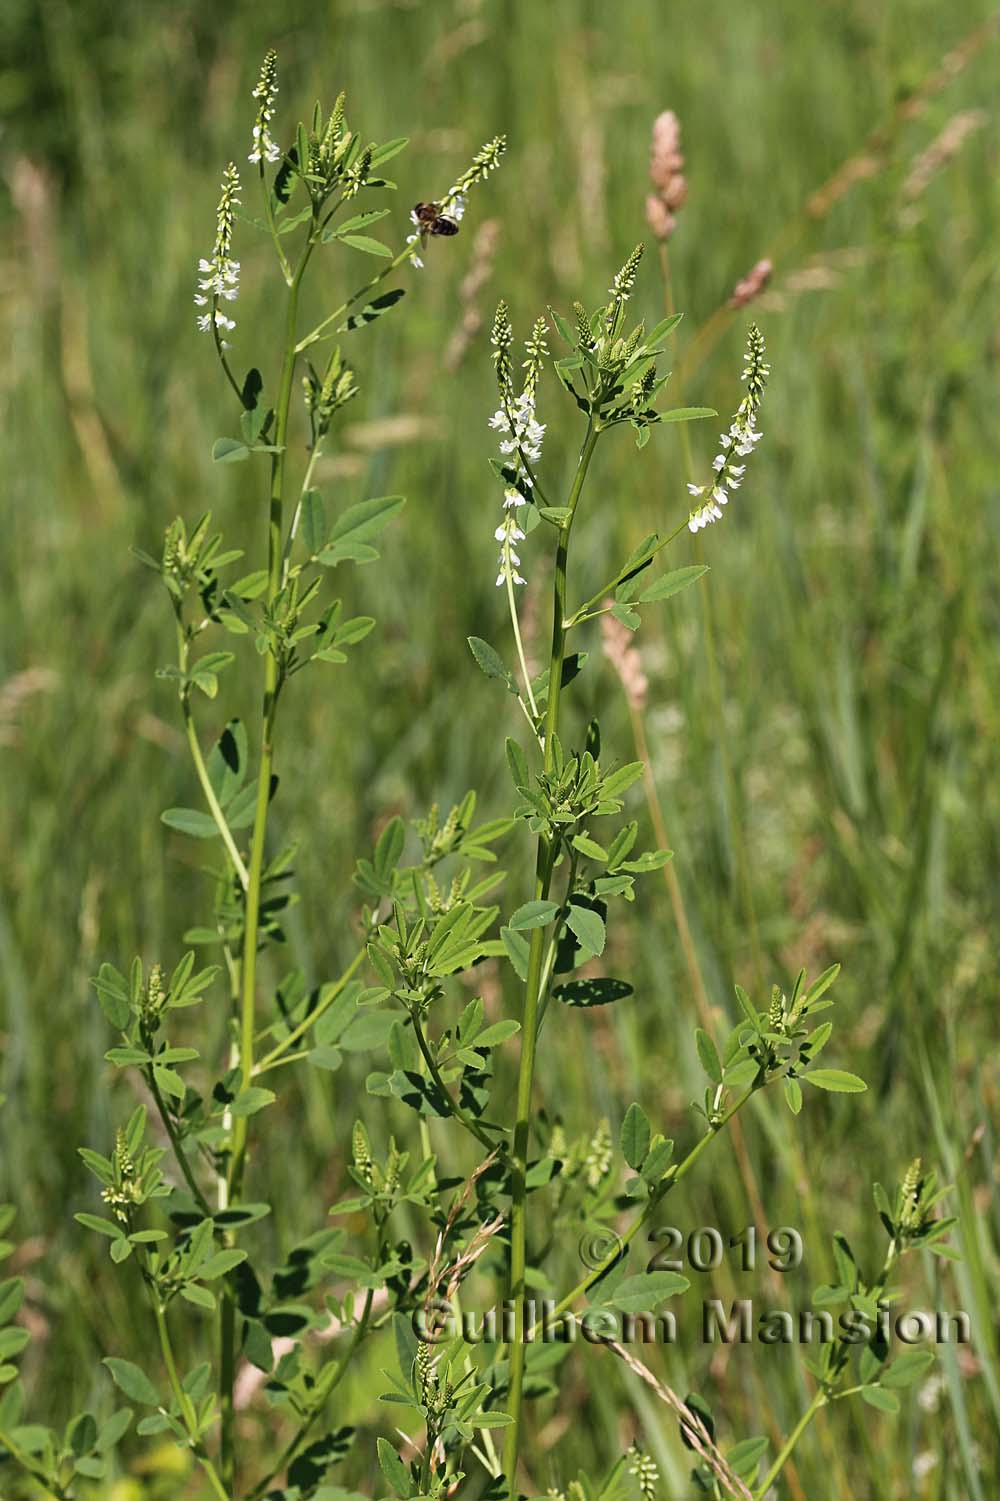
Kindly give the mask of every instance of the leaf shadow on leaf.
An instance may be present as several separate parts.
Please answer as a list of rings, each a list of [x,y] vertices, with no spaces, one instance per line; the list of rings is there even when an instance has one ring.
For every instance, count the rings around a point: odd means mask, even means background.
[[[633,987],[625,981],[608,977],[572,980],[556,988],[554,992],[555,998],[569,1006],[585,1008],[610,1004],[633,994]]]

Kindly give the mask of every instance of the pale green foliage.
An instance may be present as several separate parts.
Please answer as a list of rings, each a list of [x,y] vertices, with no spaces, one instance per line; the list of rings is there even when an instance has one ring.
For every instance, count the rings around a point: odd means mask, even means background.
[[[262,208],[287,282],[298,274],[286,246],[337,243],[392,264],[298,341],[303,389],[309,444],[301,489],[284,479],[289,386],[233,377],[231,351],[218,350],[239,405],[239,436],[217,440],[217,462],[267,464],[284,528],[266,563],[235,579],[240,549],[226,550],[207,518],[170,525],[161,557],[145,559],[165,582],[178,624],[178,658],[161,673],[175,685],[205,807],[167,809],[165,824],[210,844],[217,861],[212,912],[175,950],[212,945],[223,962],[196,972],[190,952],[174,970],[101,967],[95,984],[106,1021],[121,1038],[106,1056],[118,1068],[136,1068],[159,1109],[171,1150],[146,1144],[146,1112],[132,1112],[107,1158],[85,1151],[112,1218],[79,1215],[148,1291],[162,1346],[155,1371],[112,1354],[107,1368],[130,1402],[153,1409],[138,1424],[145,1437],[167,1432],[200,1463],[215,1493],[230,1494],[226,1428],[231,1363],[185,1367],[163,1330],[179,1299],[236,1334],[245,1357],[268,1373],[268,1398],[291,1434],[288,1496],[318,1497],[351,1444],[326,1404],[359,1350],[393,1312],[397,1355],[386,1398],[416,1414],[417,1459],[384,1436],[357,1464],[401,1496],[440,1493],[465,1471],[497,1469],[489,1429],[504,1427],[509,1365],[449,1344],[439,1354],[414,1341],[408,1316],[437,1290],[452,1291],[474,1272],[501,1294],[511,1172],[521,1172],[532,1256],[551,1226],[571,1240],[589,1226],[639,1228],[751,1095],[778,1081],[795,1116],[802,1106],[801,1080],[836,1094],[863,1089],[855,1074],[814,1065],[830,1024],[811,1025],[832,972],[756,1002],[739,990],[728,1036],[699,1032],[693,1047],[709,1081],[700,1104],[705,1131],[682,1158],[636,1102],[618,1124],[569,1135],[559,1123],[522,1111],[523,1145],[495,1104],[497,1055],[518,1033],[517,1019],[489,1020],[483,998],[467,993],[497,960],[530,989],[535,953],[535,1006],[650,1005],[602,969],[614,899],[636,900],[636,878],[664,867],[667,850],[636,851],[638,820],[620,818],[643,768],[602,752],[599,729],[559,720],[559,697],[586,665],[586,652],[553,654],[548,670],[520,683],[496,649],[477,636],[470,641],[477,664],[519,700],[529,727],[526,748],[511,739],[506,754],[517,795],[508,815],[476,821],[476,794],[410,825],[393,817],[356,873],[363,944],[343,975],[314,986],[295,968],[275,988],[250,984],[250,1031],[240,1024],[240,973],[265,945],[278,957],[294,895],[292,848],[265,852],[263,831],[275,789],[269,769],[276,707],[293,675],[312,663],[344,663],[375,623],[323,598],[323,568],[375,561],[374,540],[402,503],[393,495],[339,507],[334,517],[312,478],[322,441],[359,385],[339,345],[314,366],[303,354],[324,337],[346,338],[392,309],[399,295],[369,292],[405,259],[363,232],[386,211],[368,210],[338,224],[323,216],[338,193],[345,202],[382,185],[377,173],[399,143],[371,147],[347,130],[343,100],[299,130]],[[345,1228],[317,1229],[323,1208],[307,1201],[279,1231],[283,1262],[261,1229],[269,1207],[241,1194],[255,1167],[243,1154],[288,1077],[278,1067],[303,1062],[324,1083],[354,1055],[385,1051],[391,1066],[368,1074],[373,1120],[400,1102],[416,1112],[405,1137],[376,1148],[361,1121],[352,1134],[353,1191],[334,1207]],[[614,279],[607,305],[552,322],[571,347],[555,371],[594,433],[629,422],[641,447],[659,422],[711,414],[704,408],[659,412],[657,361],[674,319],[647,333],[623,322],[640,261],[634,252]],[[16,1381],[0,1406],[0,1443],[60,1496],[104,1475],[105,1455],[129,1426],[128,1410],[101,1427],[84,1412],[60,1435],[25,1424]],[[934,1189],[915,1166],[892,1201],[875,1191],[891,1247],[881,1272],[867,1282],[842,1241],[833,1243],[840,1283],[816,1293],[869,1308],[903,1249],[938,1245],[949,1224],[933,1215]],[[703,565],[671,571],[643,589],[643,573],[674,534],[649,536],[589,600],[560,614],[567,633],[605,611],[633,630],[642,618],[636,606],[666,600],[703,576]],[[266,665],[263,738],[232,718],[207,757],[199,749],[193,705],[217,700],[236,652],[203,649],[222,630]],[[562,1301],[637,1311],[683,1292],[688,1280],[669,1273],[628,1273],[615,1250]],[[210,1060],[170,1038],[174,1010],[207,1000],[224,1009],[227,972],[233,1024],[224,1049]],[[565,553],[590,453],[569,496],[522,493],[533,527]],[[924,1366],[862,1353],[862,1396],[886,1411]],[[574,1498],[608,1497],[627,1469],[646,1496],[657,1482],[649,1460],[632,1450],[607,1478],[582,1475],[567,1487]],[[256,1496],[281,1480],[269,1453],[241,1455],[238,1494]],[[725,1449],[728,1467],[755,1485],[767,1441],[750,1438]],[[525,836],[532,836],[549,869],[545,893],[527,895]],[[568,1009],[542,1037],[557,1079],[559,1048],[583,1019]],[[556,1396],[557,1375],[529,1355],[527,1397]],[[264,140],[275,75],[271,58],[261,74],[256,139]],[[846,1365],[838,1353],[815,1371],[824,1400],[833,1398]],[[509,317],[497,322],[501,398],[511,381]],[[499,156],[492,143],[442,201],[475,184]],[[525,388],[540,385],[544,324],[531,335]],[[333,1355],[308,1337],[325,1331],[331,1313],[346,1329]],[[517,879],[506,884],[493,847],[510,836]],[[464,1184],[446,1185],[435,1158],[468,1163]],[[0,1313],[16,1315],[22,1293],[15,1280],[0,1287]],[[3,1331],[7,1380],[27,1331]],[[296,1347],[275,1365],[272,1335],[292,1335]],[[294,780],[297,747],[283,744],[284,774]],[[699,1464],[695,1478],[708,1491],[718,1478]],[[624,1225],[616,1193],[636,1202]],[[529,1128],[540,1156],[526,1158]]]

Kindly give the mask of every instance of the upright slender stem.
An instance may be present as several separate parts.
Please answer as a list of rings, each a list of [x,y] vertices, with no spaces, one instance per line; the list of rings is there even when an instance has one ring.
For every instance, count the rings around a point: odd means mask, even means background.
[[[828,1399],[823,1389],[819,1387],[809,1404],[790,1433],[761,1485],[757,1489],[755,1495],[763,1498],[784,1468],[802,1435],[820,1409]]]
[[[515,1339],[509,1351],[510,1376],[508,1410],[512,1423],[505,1429],[504,1470],[511,1496],[515,1495],[515,1473],[517,1467],[526,1347],[521,1336],[524,1317],[526,1256],[526,1179],[534,1070],[545,943],[544,928],[532,930],[522,1021],[521,1046],[516,1113],[511,1152],[511,1249],[509,1294],[515,1301]],[[544,731],[544,773],[551,773],[554,763],[554,745],[558,732],[562,673],[565,650],[568,548],[576,509],[600,430],[592,419],[588,426],[568,502],[567,514],[559,528],[553,596],[552,635]],[[535,899],[547,899],[559,843],[543,835],[539,837],[536,862]]]
[[[832,1349],[826,1371],[835,1373],[820,1385],[809,1404],[791,1431],[766,1476],[754,1492],[755,1501],[762,1501],[788,1462],[801,1437],[818,1412],[833,1399],[849,1394],[845,1392],[836,1393],[833,1388],[840,1380],[846,1364],[846,1358],[852,1347],[843,1335]],[[873,1286],[867,1291],[877,1302],[884,1290],[899,1254],[897,1244],[894,1238],[889,1244],[881,1272]]]
[[[197,776],[205,799],[244,891],[248,884],[248,872],[210,780],[198,737],[190,700],[190,685],[184,682],[179,694],[183,719],[188,745]],[[178,612],[177,627],[179,662],[181,671],[186,673],[190,654],[190,644],[181,618]]]
[[[275,219],[271,190],[266,180],[265,159],[262,154],[258,164],[259,178],[266,221],[285,281],[290,286],[293,279],[293,273],[283,248]]]
[[[225,352],[226,347],[222,339],[215,315],[218,308],[218,296],[212,298],[211,309],[211,328],[217,355],[225,375],[229,383],[240,402],[241,408],[245,408],[242,391],[233,374]]]
[[[256,966],[277,699],[280,687],[279,665],[273,651],[266,655],[258,786],[245,901],[239,1029],[240,1089],[248,1088],[253,1077],[256,998]],[[290,283],[286,309],[285,345],[276,408],[269,505],[267,605],[272,605],[282,586],[284,473],[290,401],[297,355],[296,346],[299,288],[315,242],[311,232]],[[227,1288],[220,1303],[221,1466],[225,1484],[232,1489],[235,1471],[233,1394],[236,1362],[236,1308],[233,1293]],[[245,1115],[234,1121],[227,1186],[227,1202],[239,1199],[244,1175],[248,1125]]]
[[[240,1022],[240,1054],[241,1088],[247,1088],[252,1077],[256,988],[256,961],[271,775],[273,764],[273,736],[279,683],[279,666],[273,651],[266,655],[258,786],[248,876],[244,931]],[[283,527],[283,493],[289,407],[296,360],[295,343],[300,283],[311,252],[311,240],[303,253],[289,289],[286,316],[286,340],[276,411],[269,508],[267,604],[272,605],[282,585]],[[242,1180],[248,1120],[240,1116],[235,1123],[230,1175],[230,1190],[235,1193]]]
[[[216,1496],[222,1501],[230,1501],[230,1492],[223,1484],[218,1473],[210,1459],[201,1451],[197,1433],[197,1417],[191,1399],[184,1390],[179,1378],[163,1307],[155,1287],[150,1284],[150,1289],[161,1350],[173,1394],[183,1423],[188,1432],[194,1454],[202,1468]]]
[[[287,1055],[314,1025],[342,992],[366,957],[367,951],[365,947],[361,947],[339,979],[331,985],[327,993],[315,1008],[268,1052],[252,1070],[255,1078],[284,1061],[289,1061]]]
[[[526,660],[520,628],[514,589],[513,570],[509,556],[510,546],[509,538],[504,540],[506,593],[515,644],[533,722],[537,723],[538,711],[532,688],[531,679]]]
[[[495,1150],[495,1144],[486,1132],[474,1118],[467,1115],[453,1097],[442,1077],[424,1032],[418,1012],[414,1010],[411,1019],[417,1043],[431,1079],[441,1095],[452,1117],[491,1153]],[[426,1123],[421,1115],[421,1127]],[[425,1150],[425,1155],[429,1156],[430,1152]]]
[[[390,262],[307,334],[296,347],[296,352],[300,353],[323,336],[326,330],[349,310],[358,301],[377,286],[404,263],[411,260],[416,251],[415,245],[407,245]]]
[[[317,437],[313,444],[305,473],[301,484],[298,498],[284,545],[282,563],[282,580],[287,581],[292,550],[298,529],[304,497],[311,487],[315,468],[322,451],[323,444],[322,438]]]
[[[626,567],[621,570],[588,600],[575,611],[567,623],[568,626],[574,626],[608,612],[606,607],[597,608],[606,597],[614,592],[618,585],[624,581],[632,570]],[[687,517],[667,535],[658,541],[655,547],[651,548],[646,557],[649,562],[679,536],[688,526]]]
[[[557,1318],[571,1309],[573,1305],[617,1260],[624,1250],[648,1221],[665,1196],[691,1169],[707,1147],[735,1117],[756,1090],[751,1085],[699,1140],[678,1166],[667,1174],[625,1231],[617,1238],[613,1249],[606,1259],[593,1269],[557,1304],[548,1317]],[[540,1326],[540,1320],[529,1333],[533,1335]]]
[[[154,1070],[150,1066],[145,1076],[162,1122],[172,1146],[175,1158],[193,1197],[203,1215],[211,1218],[212,1211],[194,1176],[193,1171],[182,1140],[173,1121],[156,1079]]]
[[[319,1399],[312,1413],[304,1420],[283,1451],[276,1465],[248,1493],[247,1501],[258,1501],[277,1476],[283,1472],[295,1457],[321,1413],[325,1403],[339,1384],[346,1372],[357,1349],[369,1330],[374,1297],[374,1291],[369,1288],[360,1319],[354,1329],[348,1347],[335,1365],[319,1376],[315,1390]],[[382,1240],[380,1236],[377,1253],[381,1256]]]

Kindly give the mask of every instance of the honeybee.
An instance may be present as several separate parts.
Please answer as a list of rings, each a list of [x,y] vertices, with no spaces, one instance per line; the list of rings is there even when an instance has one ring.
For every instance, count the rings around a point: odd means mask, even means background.
[[[426,234],[448,236],[456,235],[460,229],[456,220],[443,213],[440,204],[435,202],[420,202],[415,205],[411,217],[422,235]]]

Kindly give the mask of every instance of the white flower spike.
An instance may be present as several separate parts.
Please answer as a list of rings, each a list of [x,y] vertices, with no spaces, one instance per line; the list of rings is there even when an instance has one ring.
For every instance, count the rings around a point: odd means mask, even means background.
[[[493,536],[501,544],[497,587],[503,587],[509,579],[520,586],[526,582],[519,570],[520,558],[513,545],[525,539],[525,532],[516,522],[517,511],[528,503],[524,492],[532,490],[534,482],[529,468],[540,461],[545,428],[535,417],[535,396],[540,368],[548,352],[544,337],[546,326],[544,319],[537,320],[525,347],[523,388],[518,396],[513,395],[510,356],[512,337],[505,304],[498,308],[492,336],[502,405],[488,421],[492,429],[504,435],[498,449],[513,477],[505,487],[503,504],[505,517]]]
[[[720,452],[715,456],[712,466],[715,478],[710,485],[687,484],[689,495],[702,502],[689,514],[688,527],[693,534],[723,517],[723,508],[741,484],[746,466],[733,461],[736,456],[744,457],[750,455],[763,435],[755,426],[755,420],[770,368],[764,359],[765,349],[764,341],[756,325],[752,325],[748,333],[746,365],[741,375],[748,388],[727,432],[720,435]]]
[[[281,150],[270,134],[270,122],[273,117],[278,86],[276,79],[276,54],[272,48],[265,56],[258,82],[252,91],[252,97],[259,101],[257,117],[252,132],[252,148],[248,158],[251,163],[276,162],[281,158]]]
[[[240,179],[235,165],[231,162],[225,170],[217,213],[216,237],[211,259],[200,258],[198,288],[193,299],[198,307],[211,307],[210,311],[198,316],[197,325],[200,331],[209,331],[214,327],[230,330],[236,327],[235,322],[223,313],[218,305],[221,300],[232,302],[238,297],[240,263],[230,256],[235,207],[239,205]]]

